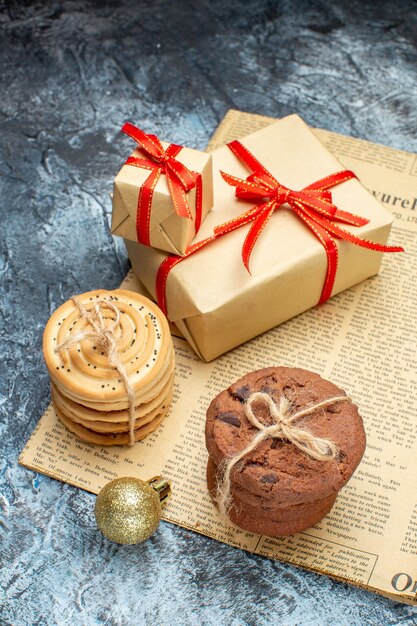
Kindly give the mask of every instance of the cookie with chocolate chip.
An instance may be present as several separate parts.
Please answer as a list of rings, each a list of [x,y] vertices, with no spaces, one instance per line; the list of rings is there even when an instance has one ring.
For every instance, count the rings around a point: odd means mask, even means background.
[[[308,509],[323,513],[342,487],[352,475],[364,453],[366,440],[362,421],[357,408],[340,388],[312,372],[297,368],[271,367],[252,372],[237,381],[213,399],[207,411],[206,432],[206,446],[213,466],[209,471],[212,483],[219,471],[214,468],[222,467],[227,460],[246,448],[259,431],[247,418],[246,405],[248,398],[255,392],[261,392],[269,396],[278,404],[282,395],[288,400],[294,413],[334,397],[343,397],[340,401],[318,409],[298,420],[296,426],[308,431],[317,437],[331,441],[336,445],[337,455],[333,460],[317,461],[285,438],[275,437],[267,438],[235,465],[231,472],[233,512],[230,516],[242,527],[253,531],[254,525],[247,520],[258,518],[264,522],[265,515],[275,522],[289,513],[288,508],[303,505]],[[271,425],[271,416],[266,404],[254,402],[254,411],[260,423]],[[300,507],[297,514],[301,519],[301,526],[311,525],[311,515],[304,516]],[[286,525],[290,532],[300,524],[294,522]],[[258,532],[263,532],[267,524],[261,523]]]
[[[269,501],[258,498],[257,504],[249,504],[240,497],[239,490],[233,485],[231,490],[232,504],[228,512],[231,521],[238,526],[250,532],[271,536],[281,536],[293,534],[312,526],[320,521],[331,509],[338,494],[332,494],[324,498],[320,498],[314,501],[287,506],[271,508]],[[218,469],[209,457],[207,468],[207,482],[210,494],[216,500]]]

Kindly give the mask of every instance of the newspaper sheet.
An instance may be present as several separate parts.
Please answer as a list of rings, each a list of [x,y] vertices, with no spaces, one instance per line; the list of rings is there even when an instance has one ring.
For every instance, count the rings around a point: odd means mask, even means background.
[[[51,406],[44,414],[20,456],[20,464],[95,493],[114,477],[133,475],[146,479],[160,473],[172,481],[173,494],[164,510],[164,519],[234,546],[274,559],[283,560],[366,588],[410,604],[417,604],[417,391],[416,310],[417,286],[417,155],[316,129],[317,136],[347,167],[354,170],[362,181],[396,216],[391,240],[405,247],[405,255],[384,256],[381,273],[236,349],[209,364],[200,362],[183,339],[174,336],[177,364],[174,397],[170,413],[157,431],[133,447],[106,448],[81,442],[61,425]],[[364,419],[368,440],[366,453],[353,478],[340,493],[330,514],[314,527],[294,536],[277,538],[256,535],[237,529],[221,520],[208,495],[205,476],[207,457],[204,442],[205,411],[212,397],[230,383],[248,371],[273,364],[295,366],[313,370],[344,388],[359,406]],[[210,149],[260,128],[274,120],[232,110],[228,112],[209,145]],[[142,290],[137,280],[130,272],[122,285],[133,290]]]

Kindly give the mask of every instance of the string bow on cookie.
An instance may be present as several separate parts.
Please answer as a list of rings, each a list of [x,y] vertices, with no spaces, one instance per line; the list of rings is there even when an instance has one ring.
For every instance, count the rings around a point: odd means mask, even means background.
[[[70,347],[86,339],[90,339],[98,344],[106,354],[109,362],[109,365],[117,370],[125,387],[127,393],[129,404],[129,446],[135,443],[134,433],[135,419],[135,404],[134,391],[129,379],[126,369],[121,360],[117,350],[116,331],[120,325],[120,311],[112,302],[102,299],[95,302],[91,310],[88,310],[77,298],[73,297],[72,300],[80,312],[81,317],[85,319],[92,329],[79,332],[68,337],[55,347],[55,351],[57,352]],[[102,311],[105,306],[114,313],[115,317],[111,324],[106,324]]]
[[[263,441],[270,438],[278,438],[287,440],[314,459],[325,462],[335,459],[338,450],[334,442],[316,436],[304,428],[297,427],[295,423],[300,419],[332,404],[350,399],[345,395],[335,396],[317,403],[295,413],[291,413],[291,402],[283,395],[277,404],[268,394],[261,392],[255,392],[248,397],[245,406],[245,414],[250,423],[259,430],[245,448],[227,460],[222,469],[221,478],[218,482],[217,499],[219,509],[222,515],[226,516],[231,504],[231,472],[237,463],[256,448]],[[259,421],[254,412],[253,405],[260,402],[267,406],[272,423],[268,425]]]

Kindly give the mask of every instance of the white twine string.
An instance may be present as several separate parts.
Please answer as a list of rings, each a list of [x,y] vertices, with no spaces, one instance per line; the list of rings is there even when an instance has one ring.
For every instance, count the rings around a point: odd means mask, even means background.
[[[314,459],[325,462],[333,460],[337,453],[337,447],[332,441],[315,436],[307,430],[293,425],[297,420],[329,405],[350,399],[345,395],[332,397],[292,414],[290,412],[291,403],[285,396],[281,396],[278,405],[268,394],[261,392],[255,392],[249,396],[245,404],[245,414],[251,424],[256,427],[259,431],[245,448],[225,461],[220,468],[220,475],[217,488],[217,501],[221,515],[226,515],[231,505],[231,471],[240,460],[255,449],[261,442],[269,438],[278,438],[287,440]],[[255,402],[261,402],[267,405],[270,416],[274,422],[270,425],[265,425],[258,420],[252,408]]]
[[[102,299],[95,302],[92,309],[88,310],[77,298],[73,297],[72,300],[75,304],[80,312],[81,316],[88,322],[94,331],[82,331],[68,337],[55,347],[55,352],[61,351],[86,339],[90,339],[97,343],[100,348],[106,353],[110,366],[116,369],[126,389],[129,403],[129,445],[135,444],[134,431],[135,420],[134,407],[134,391],[125,368],[118,355],[115,334],[116,330],[120,324],[120,312],[116,306],[111,302]],[[115,319],[112,324],[106,325],[101,310],[103,305],[112,310],[115,314]]]

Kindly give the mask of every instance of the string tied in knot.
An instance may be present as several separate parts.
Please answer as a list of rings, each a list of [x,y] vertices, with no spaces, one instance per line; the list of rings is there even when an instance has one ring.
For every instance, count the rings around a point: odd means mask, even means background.
[[[111,302],[103,299],[96,301],[89,311],[76,297],[71,298],[82,316],[94,330],[86,330],[69,336],[54,348],[56,353],[79,343],[84,340],[89,339],[98,344],[105,353],[108,359],[110,367],[116,369],[125,387],[127,393],[129,405],[129,446],[135,443],[134,433],[135,417],[135,405],[134,390],[131,384],[125,367],[121,360],[117,350],[117,343],[116,332],[119,327],[121,330],[120,319],[120,310]],[[103,311],[105,307],[113,311],[115,318],[110,323],[106,323]]]
[[[231,473],[236,464],[249,453],[256,449],[261,442],[270,438],[276,438],[283,439],[288,441],[315,460],[326,462],[335,460],[338,450],[336,444],[330,440],[318,437],[305,428],[296,427],[295,423],[300,419],[335,403],[350,400],[346,395],[335,396],[319,402],[296,412],[291,412],[291,403],[285,396],[281,396],[277,404],[269,394],[261,392],[255,392],[248,397],[245,406],[245,414],[248,420],[258,431],[246,447],[236,454],[225,460],[221,469],[221,478],[218,479],[217,498],[219,509],[222,515],[226,515],[231,505]],[[262,402],[269,410],[270,424],[265,424],[259,420],[254,411],[254,404]]]

